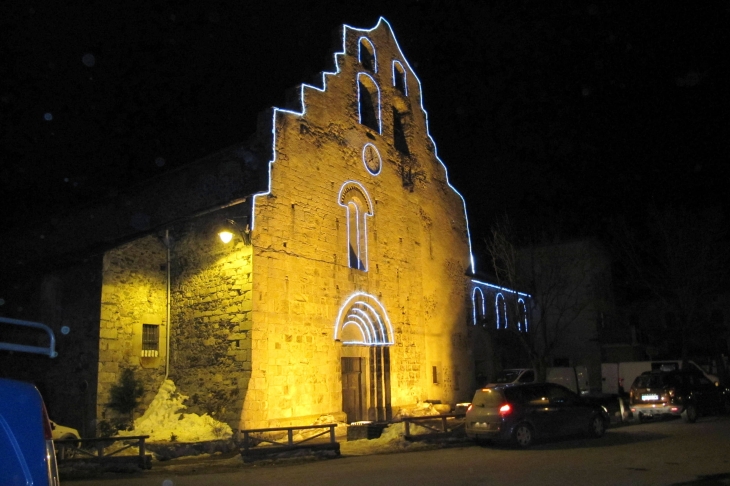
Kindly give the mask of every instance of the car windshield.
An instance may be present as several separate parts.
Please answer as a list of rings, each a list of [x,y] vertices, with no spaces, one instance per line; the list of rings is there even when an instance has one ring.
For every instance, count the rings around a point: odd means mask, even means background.
[[[519,386],[507,388],[504,391],[505,395],[509,402],[522,404],[539,402],[541,403],[547,401],[549,393],[547,385],[536,385],[531,386]]]
[[[504,370],[498,374],[495,383],[513,383],[517,378],[522,370]]]
[[[473,405],[475,406],[494,407],[498,407],[504,404],[505,400],[503,396],[499,391],[491,389],[485,389],[481,390],[477,390],[472,401]]]
[[[638,388],[645,388],[662,387],[668,384],[667,376],[663,374],[647,373],[639,376],[636,380],[634,386]]]

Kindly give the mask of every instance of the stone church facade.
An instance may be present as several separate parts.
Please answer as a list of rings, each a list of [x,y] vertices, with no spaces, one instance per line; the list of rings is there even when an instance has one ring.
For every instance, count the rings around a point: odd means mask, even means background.
[[[145,383],[144,408],[165,378],[172,378],[181,393],[189,396],[187,412],[208,413],[237,429],[306,424],[325,414],[347,421],[390,419],[400,409],[428,400],[451,404],[470,400],[475,384],[475,356],[472,348],[475,306],[482,310],[484,283],[471,279],[474,271],[464,199],[451,185],[429,134],[419,81],[400,50],[389,24],[382,18],[372,30],[343,26],[333,69],[322,74],[321,84],[298,86],[291,106],[263,113],[257,133],[247,142],[206,158],[101,207],[78,212],[75,220],[56,225],[43,241],[68,262],[36,276],[33,284],[42,306],[64,310],[44,317],[59,336],[58,375],[78,377],[85,399],[73,406],[71,392],[49,391],[71,425],[115,418],[109,407],[110,389],[128,367]],[[222,225],[233,233],[228,245],[217,238]],[[80,249],[63,247],[71,234]],[[61,259],[49,252],[45,261]],[[92,225],[96,235],[85,236]]]

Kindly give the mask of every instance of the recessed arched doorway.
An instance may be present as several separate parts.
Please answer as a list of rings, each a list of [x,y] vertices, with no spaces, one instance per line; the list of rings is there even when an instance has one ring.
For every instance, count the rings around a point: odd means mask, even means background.
[[[342,408],[346,414],[349,423],[364,420],[379,421],[392,419],[390,371],[390,347],[393,343],[393,329],[384,306],[372,295],[362,292],[357,292],[348,298],[340,309],[335,328],[335,340],[341,342]]]

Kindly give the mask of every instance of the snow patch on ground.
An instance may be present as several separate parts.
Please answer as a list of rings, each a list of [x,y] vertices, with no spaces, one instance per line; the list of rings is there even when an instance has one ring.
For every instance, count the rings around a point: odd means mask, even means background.
[[[119,431],[118,435],[150,435],[148,441],[155,442],[196,442],[226,439],[232,437],[232,431],[229,425],[218,421],[207,414],[202,415],[181,413],[187,407],[183,403],[188,397],[178,392],[173,381],[168,379],[163,382],[151,404],[142,416],[135,420],[133,431]]]
[[[433,448],[431,444],[420,442],[413,442],[405,439],[405,425],[402,421],[390,425],[384,429],[380,437],[375,439],[363,439],[352,441],[345,441],[340,443],[341,454],[346,455],[362,455],[379,454],[410,450]],[[410,429],[411,434],[427,433],[430,431],[415,424],[411,424]]]

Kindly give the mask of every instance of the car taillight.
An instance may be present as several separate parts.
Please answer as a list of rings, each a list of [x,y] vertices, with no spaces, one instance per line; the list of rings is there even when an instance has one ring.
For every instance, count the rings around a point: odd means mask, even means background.
[[[469,406],[467,408],[467,412],[468,412],[473,408],[473,404],[469,404]]]
[[[500,415],[504,415],[502,416],[509,414],[511,411],[511,407],[509,404],[505,404],[501,406],[499,410]]]
[[[44,403],[42,403],[42,416],[44,431],[45,440],[52,440],[52,431],[49,418],[47,413],[46,408]]]

